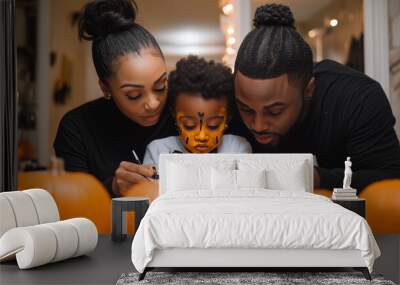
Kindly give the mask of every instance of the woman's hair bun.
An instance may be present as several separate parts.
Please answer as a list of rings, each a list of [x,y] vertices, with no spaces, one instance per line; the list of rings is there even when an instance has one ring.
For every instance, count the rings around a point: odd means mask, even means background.
[[[109,34],[121,32],[127,30],[133,26],[135,22],[137,11],[137,4],[132,0],[96,0],[88,3],[82,9],[79,21],[79,35],[80,39],[92,40],[100,38],[103,38]]]
[[[291,28],[295,28],[294,25],[295,21],[292,13],[289,7],[284,5],[276,4],[268,4],[261,6],[256,9],[255,16],[253,21],[256,28],[264,26],[286,26]]]

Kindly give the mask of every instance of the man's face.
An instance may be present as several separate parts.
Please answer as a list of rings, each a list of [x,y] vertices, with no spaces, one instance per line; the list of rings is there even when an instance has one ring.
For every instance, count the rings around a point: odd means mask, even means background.
[[[294,84],[289,84],[288,76],[285,74],[275,78],[267,79],[253,79],[245,76],[238,71],[235,80],[235,91],[236,103],[243,122],[252,133],[257,141],[262,144],[276,146],[280,143],[282,137],[287,134],[297,121],[302,113],[303,105],[303,95],[300,88]]]
[[[183,93],[177,96],[175,111],[175,118],[177,126],[179,130],[179,138],[181,142],[189,152],[196,153],[208,153],[216,149],[220,143],[225,129],[225,125],[227,121],[227,103],[226,99],[211,99],[205,100],[199,95],[192,95]]]

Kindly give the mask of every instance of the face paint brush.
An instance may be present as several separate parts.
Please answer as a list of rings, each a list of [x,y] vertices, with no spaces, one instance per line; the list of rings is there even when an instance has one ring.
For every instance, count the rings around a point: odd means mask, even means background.
[[[139,158],[134,150],[135,149],[132,149],[132,153],[134,157],[137,164],[142,165],[142,164]],[[147,180],[152,181],[149,177],[145,176],[141,175],[147,179]]]

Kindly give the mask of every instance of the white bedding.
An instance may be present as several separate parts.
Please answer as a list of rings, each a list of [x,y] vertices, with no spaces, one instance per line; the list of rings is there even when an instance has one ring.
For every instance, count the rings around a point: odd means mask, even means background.
[[[239,191],[221,191],[219,197],[203,194],[199,196],[198,191],[187,191],[179,193],[166,193],[155,200],[151,205],[139,227],[132,244],[132,261],[136,269],[141,273],[152,258],[155,249],[175,248],[237,248],[310,249],[360,249],[360,253],[371,273],[374,261],[381,254],[366,220],[354,213],[332,202],[327,198],[306,192],[294,191],[271,191],[263,189],[248,189]]]

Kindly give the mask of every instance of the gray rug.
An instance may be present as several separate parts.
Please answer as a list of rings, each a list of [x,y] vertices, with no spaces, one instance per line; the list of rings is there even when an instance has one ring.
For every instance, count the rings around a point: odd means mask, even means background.
[[[215,285],[220,284],[226,285],[241,284],[274,284],[290,285],[305,284],[326,284],[331,285],[336,284],[340,285],[349,284],[363,284],[396,285],[391,281],[384,280],[382,276],[378,275],[372,275],[373,281],[366,280],[362,274],[358,272],[270,272],[148,272],[144,280],[138,281],[139,273],[134,273],[122,274],[116,285],[151,284],[155,284],[159,285],[168,284],[176,285],[191,284],[211,284]]]

